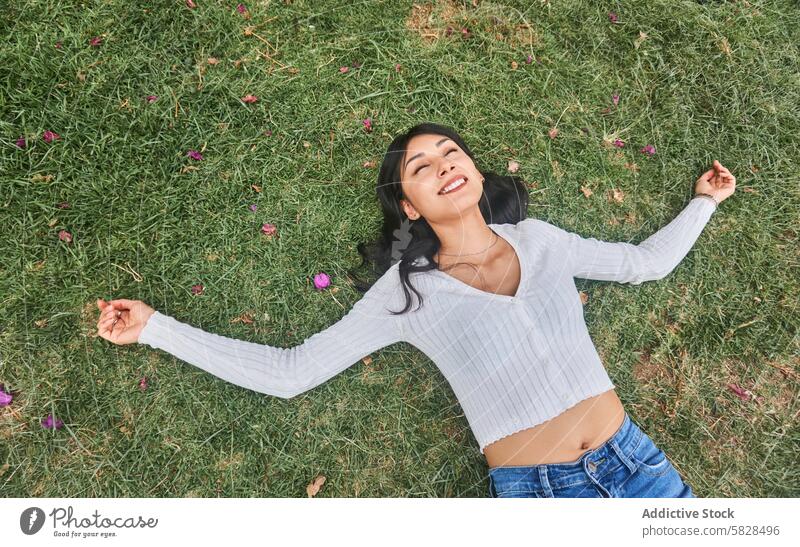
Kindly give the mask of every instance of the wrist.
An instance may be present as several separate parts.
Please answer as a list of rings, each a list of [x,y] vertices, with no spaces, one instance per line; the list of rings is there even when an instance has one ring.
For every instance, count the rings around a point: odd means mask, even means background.
[[[709,199],[714,202],[716,208],[717,207],[718,207],[720,203],[716,197],[709,193],[701,192],[697,192],[694,194],[694,198],[698,198],[699,197],[705,199]]]

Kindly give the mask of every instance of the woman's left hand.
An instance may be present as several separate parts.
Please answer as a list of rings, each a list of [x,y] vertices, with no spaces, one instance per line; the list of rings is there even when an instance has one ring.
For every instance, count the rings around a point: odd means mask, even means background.
[[[714,160],[712,169],[706,172],[697,180],[695,188],[695,194],[700,192],[710,194],[720,203],[729,197],[734,193],[736,184],[736,179],[731,172],[716,160]]]

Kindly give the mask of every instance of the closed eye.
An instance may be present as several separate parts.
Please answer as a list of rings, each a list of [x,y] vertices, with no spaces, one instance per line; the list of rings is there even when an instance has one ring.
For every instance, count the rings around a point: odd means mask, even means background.
[[[416,169],[413,174],[415,175],[424,168],[428,166],[428,164],[424,164]],[[445,155],[445,156],[449,154],[451,152],[458,152],[458,149],[454,149],[456,148],[449,150]]]

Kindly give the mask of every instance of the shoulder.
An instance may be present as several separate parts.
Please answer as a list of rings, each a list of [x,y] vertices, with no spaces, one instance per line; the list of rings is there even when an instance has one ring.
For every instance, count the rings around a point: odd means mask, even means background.
[[[568,235],[567,231],[549,222],[533,217],[529,217],[516,224],[516,227],[519,232],[527,237],[545,239],[551,242],[556,242]]]

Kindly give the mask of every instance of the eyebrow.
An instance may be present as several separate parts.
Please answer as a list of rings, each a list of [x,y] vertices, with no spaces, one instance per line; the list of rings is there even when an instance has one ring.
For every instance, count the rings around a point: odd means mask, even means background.
[[[408,164],[415,159],[420,157],[424,155],[423,153],[418,153],[406,161],[404,168],[407,168]],[[438,147],[443,143],[448,140],[450,140],[449,138],[445,137],[434,144]]]

